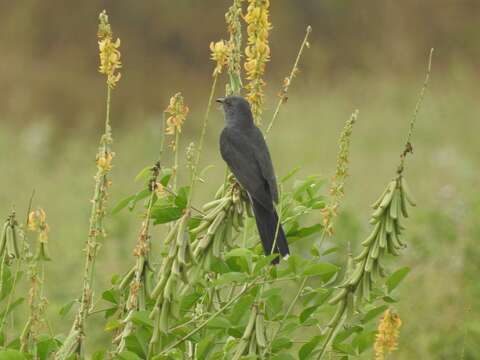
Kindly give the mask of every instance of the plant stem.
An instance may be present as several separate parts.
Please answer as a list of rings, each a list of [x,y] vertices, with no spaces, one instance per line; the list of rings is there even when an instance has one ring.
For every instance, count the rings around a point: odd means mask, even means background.
[[[159,355],[164,355],[185,341],[204,327],[212,320],[221,314],[225,310],[238,300],[240,297],[254,286],[257,284],[253,281],[251,284],[245,285],[243,289],[228,302],[198,326],[180,339],[176,341],[172,344],[166,349],[162,351]]]
[[[269,342],[268,347],[264,350],[263,355],[265,357],[269,350],[270,351],[272,344],[276,337],[283,327],[286,320],[292,311],[302,292],[305,286],[309,276],[305,276],[302,281],[298,290],[295,296],[290,304],[279,325],[274,332]]]
[[[97,173],[95,177],[95,185],[90,218],[88,237],[85,250],[86,254],[83,277],[83,288],[81,297],[80,306],[69,334],[69,336],[74,337],[73,344],[70,349],[66,349],[64,344],[55,355],[55,360],[62,360],[71,355],[71,351],[77,351],[80,355],[82,352],[82,341],[85,335],[85,324],[93,299],[93,286],[95,270],[95,262],[99,245],[98,239],[104,235],[103,224],[103,219],[105,215],[107,198],[107,191],[109,184],[107,176],[111,168],[110,163],[113,154],[110,149],[110,145],[112,141],[110,122],[110,112],[111,90],[107,84],[106,112],[105,119],[105,128],[104,133],[101,137],[99,149],[97,155]],[[103,168],[98,160],[103,159]]]
[[[193,196],[193,191],[196,184],[197,178],[198,168],[201,156],[202,150],[207,128],[209,115],[215,92],[218,76],[216,73],[213,77],[213,80],[210,92],[207,108],[205,114],[201,133],[197,152],[197,156],[194,164],[190,189],[190,193],[188,201],[187,207],[190,207],[192,202]]]
[[[289,76],[287,77],[283,87],[281,95],[276,107],[272,118],[267,128],[265,133],[265,137],[267,136],[271,129],[279,113],[280,108],[282,104],[286,101],[286,96],[291,83],[296,74],[298,70],[298,65],[301,57],[304,50],[305,46],[307,46],[309,36],[313,28],[309,25],[306,30],[306,33],[303,41],[301,45],[295,61]]]

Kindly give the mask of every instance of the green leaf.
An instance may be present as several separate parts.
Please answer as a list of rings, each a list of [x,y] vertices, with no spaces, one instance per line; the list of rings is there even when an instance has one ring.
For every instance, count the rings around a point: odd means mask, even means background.
[[[77,303],[77,300],[72,300],[61,307],[59,311],[59,314],[62,318],[66,316],[69,312],[74,304]]]
[[[301,167],[297,167],[291,170],[291,171],[281,178],[280,182],[283,183],[285,183],[286,182],[300,171]]]
[[[188,201],[189,192],[190,188],[189,186],[184,186],[179,189],[176,196],[175,197],[175,204],[178,208],[183,209],[185,209],[187,205]]]
[[[339,249],[339,247],[337,246],[333,246],[335,247],[332,247],[328,249],[327,249],[323,252],[322,253],[323,256],[329,255],[329,254],[337,252]]]
[[[356,333],[360,333],[363,329],[364,328],[358,325],[354,325],[356,326],[351,326],[346,328],[346,329],[341,330],[337,335],[334,340],[334,343],[340,343],[344,341],[349,338],[352,334]]]
[[[135,324],[140,325],[148,326],[149,327],[153,327],[153,322],[149,317],[149,312],[145,310],[141,311],[139,311],[134,314],[132,318],[132,320]]]
[[[268,265],[279,255],[273,254],[272,255],[264,256],[260,256],[255,263],[253,274],[258,275],[264,267]]]
[[[205,337],[199,342],[197,346],[196,357],[198,359],[208,359],[211,353],[214,349],[215,348],[214,337],[212,336],[209,336]]]
[[[392,292],[400,283],[407,275],[410,271],[410,267],[404,267],[400,269],[399,269],[389,276],[386,282],[388,292]]]
[[[96,351],[92,356],[91,360],[105,360],[106,352],[105,350],[98,350],[100,351]]]
[[[364,324],[374,319],[379,315],[385,311],[388,307],[388,305],[382,305],[377,307],[367,312],[363,318],[362,318],[361,322]]]
[[[0,360],[25,360],[27,359],[25,355],[22,353],[16,350],[12,350],[8,349],[9,350],[4,350],[0,351]]]
[[[163,170],[162,168],[162,174],[163,174],[161,178],[160,182],[164,187],[167,186],[171,178],[173,173],[172,169],[168,168],[164,168]]]
[[[283,303],[282,296],[280,295],[270,295],[266,300],[266,308],[265,306],[266,311],[267,319],[270,320],[274,319],[276,315],[278,315],[283,309]]]
[[[308,276],[323,276],[327,277],[332,275],[338,272],[339,268],[336,266],[332,264],[328,263],[314,263],[306,266],[303,272],[303,275]]]
[[[155,225],[167,223],[178,219],[182,216],[182,210],[179,208],[174,206],[170,206],[168,207],[154,207],[152,210],[151,215]]]
[[[309,356],[311,354],[322,338],[322,336],[314,336],[309,342],[303,345],[300,349],[298,353],[299,359],[302,360],[307,359]]]
[[[201,294],[197,292],[192,292],[194,293],[191,293],[181,297],[180,302],[180,310],[183,316],[183,314],[184,314],[191,309],[191,308],[197,301],[201,296]]]
[[[213,280],[213,285],[216,286],[225,284],[240,283],[247,281],[248,277],[246,274],[239,272],[230,272],[220,275],[214,282]]]
[[[209,321],[207,327],[211,328],[224,329],[229,329],[231,326],[232,328],[232,323],[225,317],[221,316],[218,316]]]
[[[287,235],[288,238],[293,237],[301,238],[305,238],[314,234],[317,233],[321,232],[323,228],[323,224],[314,224],[314,225],[306,227],[298,228],[294,230],[291,230]]]
[[[372,347],[374,342],[375,338],[376,331],[366,331],[358,333],[358,334],[352,342],[352,346],[357,349],[359,353],[361,353],[368,349]]]
[[[102,293],[102,299],[115,304],[118,304],[120,299],[120,294],[119,290],[113,288],[108,290],[107,290]]]
[[[300,323],[303,324],[315,311],[319,306],[317,305],[306,308],[302,311],[299,318]]]
[[[278,354],[272,357],[271,360],[294,360],[293,356],[289,354],[285,353],[281,354]]]
[[[111,215],[114,215],[118,213],[128,205],[135,197],[135,195],[131,195],[131,196],[126,197],[121,200],[115,205],[111,211]]]
[[[0,317],[2,318],[7,315],[11,313],[13,310],[24,302],[25,298],[22,297],[17,299],[9,305],[7,309],[5,309],[0,313]]]
[[[123,352],[117,355],[114,359],[119,360],[142,360],[138,355],[130,351],[123,351]]]
[[[148,166],[144,168],[135,176],[134,182],[135,181],[136,182],[140,180],[145,178],[152,173],[152,166]]]
[[[50,354],[57,350],[57,341],[54,339],[48,336],[40,336],[38,340],[37,341],[37,353],[40,360],[46,360]]]
[[[293,344],[291,340],[287,338],[276,338],[272,343],[272,351],[274,352],[278,352],[278,351],[283,349],[287,349],[291,348]]]
[[[333,349],[340,353],[353,356],[357,355],[356,351],[355,350],[351,344],[345,343],[335,343],[337,344],[333,344]]]
[[[105,325],[105,331],[109,332],[118,328],[122,326],[122,324],[118,319],[114,319],[110,321]]]
[[[233,306],[231,311],[229,315],[229,319],[232,324],[238,324],[242,318],[248,314],[249,314],[251,306],[252,306],[254,299],[251,295],[247,295],[240,298]]]

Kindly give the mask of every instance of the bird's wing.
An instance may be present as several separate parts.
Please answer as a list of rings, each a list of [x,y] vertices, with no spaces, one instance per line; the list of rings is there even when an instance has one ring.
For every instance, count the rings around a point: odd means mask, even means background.
[[[222,157],[229,167],[242,187],[254,198],[267,209],[273,209],[273,204],[270,190],[268,189],[269,184],[264,177],[263,173],[255,154],[255,149],[250,139],[243,132],[237,131],[231,128],[224,128],[220,137],[220,149]]]
[[[266,143],[262,133],[256,126],[252,132],[252,144],[254,144],[255,149],[254,153],[263,177],[267,181],[270,193],[273,200],[276,204],[278,201],[278,192],[277,183],[270,154]]]

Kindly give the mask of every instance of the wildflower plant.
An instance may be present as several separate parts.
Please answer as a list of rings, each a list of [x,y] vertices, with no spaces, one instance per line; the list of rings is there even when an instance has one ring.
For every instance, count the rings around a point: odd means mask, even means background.
[[[180,138],[189,110],[181,93],[176,93],[170,100],[164,114],[160,154],[154,164],[141,170],[136,178],[142,185],[138,191],[120,201],[111,211],[111,216],[126,209],[139,216],[138,231],[130,266],[126,266],[123,274],[112,276],[111,286],[94,300],[95,263],[105,230],[110,175],[113,167],[112,134],[110,123],[110,97],[119,82],[121,65],[120,40],[114,38],[106,11],[99,15],[98,43],[100,54],[100,72],[105,75],[107,93],[105,127],[97,152],[95,183],[85,254],[85,263],[80,297],[61,309],[62,314],[75,307],[72,326],[67,334],[57,335],[49,328],[45,313],[47,302],[43,289],[45,261],[50,259],[46,248],[49,232],[45,212],[40,209],[30,212],[25,226],[38,234],[36,252],[32,251],[25,232],[13,213],[6,219],[1,237],[0,308],[0,359],[133,359],[322,359],[329,355],[344,358],[359,356],[367,349],[372,349],[379,360],[397,347],[401,321],[389,304],[395,300],[392,292],[408,272],[408,268],[402,268],[390,274],[385,261],[388,256],[400,254],[406,243],[403,237],[405,220],[414,201],[404,176],[405,160],[412,148],[411,139],[418,111],[428,82],[429,68],[396,174],[374,206],[371,218],[372,231],[362,244],[358,255],[349,254],[344,265],[327,262],[324,255],[335,253],[336,249],[323,249],[323,241],[327,236],[335,242],[334,220],[339,211],[347,178],[352,132],[358,113],[353,113],[340,135],[337,168],[328,189],[324,179],[318,176],[299,177],[297,168],[279,180],[280,197],[277,211],[290,244],[310,241],[313,245],[309,258],[296,251],[277,266],[270,266],[276,255],[264,256],[253,223],[250,203],[243,189],[228,172],[210,201],[197,206],[195,195],[201,187],[201,156],[216,86],[226,71],[226,95],[240,95],[244,89],[258,124],[264,118],[265,68],[270,59],[269,35],[271,28],[268,0],[234,0],[226,15],[228,39],[210,43],[210,49],[213,62],[212,83],[198,143],[182,147]],[[27,318],[21,334],[5,336],[5,320],[21,302],[14,295],[16,284],[21,278],[22,266],[28,275],[29,285]],[[269,134],[282,106],[286,104],[291,85],[298,74],[301,57],[308,45],[312,28],[308,26],[290,73],[281,86],[278,101],[265,133]],[[110,336],[111,342],[98,352],[86,347],[88,317],[99,312],[105,316],[105,330]],[[163,143],[166,136],[172,137],[173,162],[163,158]],[[184,153],[189,177],[179,177],[179,155]],[[377,330],[367,324],[384,313]],[[242,17],[246,25],[247,44],[242,45]],[[158,243],[159,252],[152,251],[153,240]],[[243,68],[246,85],[242,80]]]

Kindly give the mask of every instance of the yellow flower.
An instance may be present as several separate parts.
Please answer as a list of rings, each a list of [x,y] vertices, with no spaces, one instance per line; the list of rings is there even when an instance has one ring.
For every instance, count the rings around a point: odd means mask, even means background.
[[[103,172],[106,173],[110,171],[112,167],[112,163],[113,155],[114,155],[112,152],[108,152],[103,154],[99,157],[97,159],[97,168]]]
[[[246,97],[251,105],[253,114],[257,124],[260,123],[264,94],[263,90],[266,84],[262,78],[265,72],[266,64],[270,59],[270,51],[268,38],[271,27],[269,20],[269,0],[248,0],[249,4],[247,9],[247,13],[244,18],[247,24],[247,32],[248,38],[245,50],[246,60],[244,66],[249,82],[246,86],[247,93]]]
[[[399,330],[402,324],[400,317],[390,309],[387,309],[384,314],[380,321],[377,331],[375,343],[374,345],[375,357],[376,360],[384,360],[386,353],[390,353],[398,348],[398,344]]]
[[[217,42],[211,42],[210,45],[211,55],[211,59],[216,62],[216,66],[213,72],[214,77],[222,72],[223,67],[227,65],[229,57],[230,51],[228,44],[223,41],[225,40],[221,40]]]
[[[171,97],[168,107],[163,111],[169,115],[166,121],[166,134],[173,135],[181,132],[184,121],[185,121],[189,111],[189,109],[184,103],[183,97],[180,92]]]
[[[121,73],[117,72],[122,66],[121,61],[121,54],[119,50],[120,46],[120,38],[113,42],[113,35],[105,9],[99,16],[99,27],[97,35],[99,39],[98,41],[100,62],[99,72],[107,76],[107,84],[110,89],[113,89],[121,78]]]

